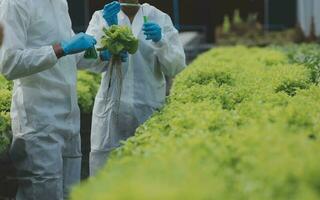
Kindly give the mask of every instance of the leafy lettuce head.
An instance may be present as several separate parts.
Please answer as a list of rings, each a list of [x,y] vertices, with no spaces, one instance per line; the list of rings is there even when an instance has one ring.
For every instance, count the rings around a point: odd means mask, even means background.
[[[120,54],[120,52],[126,51],[130,54],[134,54],[138,50],[139,42],[137,38],[135,38],[131,30],[128,26],[124,26],[114,25],[109,28],[103,28],[103,30],[105,34],[101,39],[101,48],[98,49],[99,51],[108,50],[114,55],[116,56]]]

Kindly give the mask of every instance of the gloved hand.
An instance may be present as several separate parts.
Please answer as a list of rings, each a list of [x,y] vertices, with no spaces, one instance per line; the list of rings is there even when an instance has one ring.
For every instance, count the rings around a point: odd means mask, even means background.
[[[112,54],[107,50],[100,52],[100,57],[102,61],[110,61],[112,57]],[[128,52],[121,52],[120,54],[120,58],[122,62],[127,62],[128,56]]]
[[[121,10],[121,6],[119,2],[115,1],[114,1],[110,3],[105,5],[103,11],[103,16],[106,21],[107,22],[109,26],[116,25],[118,25],[118,19],[117,15],[120,11]]]
[[[112,56],[112,54],[107,50],[100,52],[100,59],[103,61],[110,61]]]
[[[162,30],[160,26],[158,24],[149,22],[143,25],[143,29],[144,33],[147,37],[146,39],[148,40],[152,40],[154,42],[159,42],[162,38]]]
[[[127,62],[128,56],[128,52],[124,51],[120,53],[120,58],[122,62]]]
[[[65,41],[61,43],[61,47],[65,55],[74,54],[81,52],[94,47],[94,46],[97,42],[94,37],[83,33],[79,33],[71,38],[69,41]]]

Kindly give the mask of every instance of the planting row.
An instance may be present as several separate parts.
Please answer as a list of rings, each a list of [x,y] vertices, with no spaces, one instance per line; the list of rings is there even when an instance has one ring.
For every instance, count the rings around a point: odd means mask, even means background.
[[[294,64],[295,60],[288,57],[289,52],[283,52],[276,49],[267,49],[234,47],[215,49],[201,56],[176,78],[171,95],[168,99],[166,106],[137,130],[136,136],[123,143],[123,146],[114,152],[107,166],[95,177],[77,187],[72,194],[72,199],[138,199],[258,199],[320,199],[320,162],[317,154],[320,150],[319,138],[320,134],[320,89],[315,83],[314,70],[308,65]]]

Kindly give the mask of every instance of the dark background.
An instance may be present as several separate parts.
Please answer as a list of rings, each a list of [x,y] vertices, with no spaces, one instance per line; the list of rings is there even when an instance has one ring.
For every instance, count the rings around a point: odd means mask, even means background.
[[[174,9],[173,4],[174,0],[143,0],[139,1],[142,3],[146,2],[155,6],[161,10],[167,13],[172,17],[173,21],[177,21],[180,23],[176,23],[176,27],[183,31],[196,30],[206,32],[208,42],[214,42],[214,31],[216,27],[222,23],[223,19],[226,14],[232,15],[235,9],[239,9],[242,17],[246,18],[249,13],[257,13],[260,22],[265,25],[265,28],[272,30],[280,30],[295,26],[296,22],[296,0],[196,0],[198,1],[190,0],[179,0],[179,8],[176,13],[178,13],[179,19],[174,17]],[[74,30],[77,32],[85,30],[94,11],[102,9],[105,4],[113,0],[68,0],[70,13],[73,23]]]

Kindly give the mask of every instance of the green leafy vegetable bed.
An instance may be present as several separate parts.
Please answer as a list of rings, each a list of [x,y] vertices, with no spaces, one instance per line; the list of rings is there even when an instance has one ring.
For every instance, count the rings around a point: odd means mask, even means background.
[[[78,74],[77,93],[78,91],[78,102],[82,113],[91,113],[93,106],[95,97],[99,87],[101,79],[100,75],[99,75],[84,71],[79,71]]]
[[[320,162],[318,152],[320,152],[320,88],[315,85],[314,72],[309,66],[294,64],[292,59],[288,59],[287,54],[280,51],[269,49],[235,47],[215,49],[201,56],[176,78],[172,93],[165,107],[137,130],[136,136],[128,140],[121,148],[114,152],[108,165],[95,177],[75,188],[71,198],[76,200],[87,199],[101,200],[110,199],[207,199],[240,200],[255,199],[264,200],[276,199],[305,200],[320,199]]]
[[[12,84],[4,78],[5,77],[0,76],[0,154],[6,150],[8,148],[10,140],[10,135],[8,134],[10,131],[10,116],[9,116],[11,100],[11,94]]]

